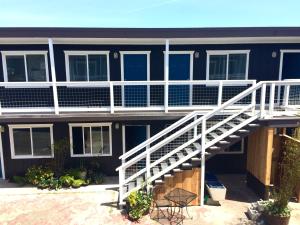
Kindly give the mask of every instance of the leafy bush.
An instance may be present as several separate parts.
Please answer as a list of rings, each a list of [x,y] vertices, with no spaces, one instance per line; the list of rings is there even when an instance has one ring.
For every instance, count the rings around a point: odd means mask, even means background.
[[[138,220],[149,211],[152,199],[152,195],[151,194],[147,194],[145,191],[141,190],[135,192],[133,192],[129,195],[127,200],[128,202],[129,207],[128,208],[128,216],[130,220],[136,221]]]
[[[26,178],[21,176],[13,176],[12,181],[17,184],[19,185],[17,186],[24,186],[26,183]]]
[[[33,166],[29,168],[28,167],[25,177],[28,183],[32,184],[36,186],[38,186],[40,182],[45,182],[45,180],[53,179],[54,173],[52,170],[46,167],[40,166]]]
[[[65,176],[61,176],[59,179],[61,183],[64,187],[71,187],[74,181],[74,177],[69,175],[63,175]]]
[[[90,178],[91,182],[95,184],[99,184],[103,183],[104,179],[104,174],[100,172],[92,170],[89,170],[88,173],[88,177]]]
[[[73,168],[69,169],[66,173],[66,174],[71,176],[75,178],[73,179],[86,179],[86,175],[87,173],[85,169],[77,168]]]
[[[78,187],[83,186],[87,184],[85,180],[79,179],[75,179],[72,184],[72,187],[75,188],[80,188]]]

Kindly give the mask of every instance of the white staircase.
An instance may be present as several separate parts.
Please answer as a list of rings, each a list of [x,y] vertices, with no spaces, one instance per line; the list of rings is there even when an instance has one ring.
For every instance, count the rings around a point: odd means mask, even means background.
[[[224,103],[215,109],[203,115],[196,111],[192,112],[173,124],[152,137],[121,156],[122,165],[116,169],[119,173],[119,204],[123,204],[124,199],[133,191],[140,189],[144,185],[163,183],[165,177],[173,176],[172,174],[182,170],[191,168],[196,164],[201,164],[201,195],[204,196],[204,186],[205,160],[249,134],[251,130],[259,126],[258,119],[295,112],[291,108],[297,109],[300,95],[296,96],[290,97],[290,89],[295,87],[300,89],[300,81],[276,81],[260,82],[237,95]]]

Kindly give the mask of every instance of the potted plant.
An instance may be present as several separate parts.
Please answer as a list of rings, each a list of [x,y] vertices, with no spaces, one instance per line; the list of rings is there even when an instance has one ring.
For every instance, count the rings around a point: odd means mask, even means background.
[[[266,205],[264,212],[264,217],[267,224],[272,225],[285,225],[289,224],[290,214],[291,216],[291,210],[288,206],[289,200],[293,197],[295,189],[300,178],[300,145],[298,140],[291,138],[285,138],[283,145],[283,150],[281,159],[279,163],[279,184],[275,189],[273,195],[273,200],[270,200]]]

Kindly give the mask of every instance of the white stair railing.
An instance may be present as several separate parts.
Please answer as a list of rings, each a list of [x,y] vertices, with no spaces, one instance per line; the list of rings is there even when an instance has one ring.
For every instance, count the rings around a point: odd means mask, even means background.
[[[131,182],[135,182],[139,177],[144,177],[146,182],[150,183],[154,181],[196,155],[201,154],[201,176],[202,180],[201,185],[204,185],[205,161],[205,157],[206,149],[216,144],[220,141],[239,130],[258,118],[266,118],[277,114],[275,112],[281,112],[293,105],[296,109],[300,104],[300,95],[296,96],[292,99],[290,98],[291,88],[300,88],[300,80],[295,81],[268,81],[260,82],[237,95],[201,117],[199,112],[193,112],[189,114],[149,139],[134,148],[120,157],[122,160],[122,165],[116,169],[119,173],[120,199],[120,205],[124,200],[132,191],[140,189],[142,185],[137,183],[129,190],[126,186]],[[199,140],[201,144],[199,148],[181,158],[177,161],[160,170],[154,174],[150,172],[161,163],[165,162],[179,152]],[[203,194],[204,186],[201,187],[201,195],[203,200]],[[226,129],[226,132],[220,132],[220,128]],[[235,124],[229,128],[228,124]],[[283,89],[284,93],[279,92]],[[213,134],[213,138],[209,139]]]

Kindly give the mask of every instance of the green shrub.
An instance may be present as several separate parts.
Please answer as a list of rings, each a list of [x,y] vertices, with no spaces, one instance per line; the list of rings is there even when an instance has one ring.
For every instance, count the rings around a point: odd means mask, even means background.
[[[151,204],[152,199],[152,195],[151,194],[147,194],[145,191],[141,190],[138,191],[134,192],[133,192],[129,195],[127,200],[128,202],[128,216],[130,220],[136,221],[138,220],[149,211]]]
[[[77,168],[73,168],[69,169],[67,172],[66,170],[66,175],[69,175],[74,177],[74,179],[86,179],[86,175],[87,173],[85,169]]]
[[[80,179],[75,179],[72,184],[73,189],[74,188],[78,188],[86,184],[86,182],[84,180]]]
[[[37,184],[38,188],[43,189],[47,189],[45,188],[57,190],[61,188],[62,188],[62,184],[59,179],[55,178],[51,177],[53,178],[48,179],[44,179],[40,181],[40,182],[38,185]]]
[[[21,176],[13,176],[12,181],[18,185],[19,186],[24,186],[26,183],[26,178]]]
[[[71,187],[74,181],[74,177],[69,175],[63,175],[65,176],[61,176],[59,179],[61,183],[64,187]]]
[[[54,175],[54,172],[50,169],[46,167],[40,166],[33,166],[29,168],[28,167],[25,177],[28,183],[32,184],[36,186],[38,186],[40,182],[44,182],[45,180],[52,179]]]
[[[89,170],[88,173],[88,177],[90,178],[91,182],[95,184],[99,184],[103,183],[104,179],[104,174],[100,172],[92,170]]]

